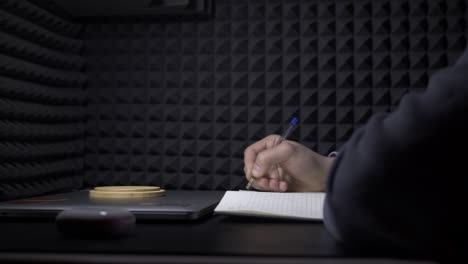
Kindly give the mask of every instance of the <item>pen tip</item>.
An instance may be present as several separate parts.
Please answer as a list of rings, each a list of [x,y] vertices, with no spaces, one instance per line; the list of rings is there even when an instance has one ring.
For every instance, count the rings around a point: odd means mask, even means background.
[[[295,125],[298,121],[299,120],[295,117],[294,117],[291,122],[290,124],[293,125]]]

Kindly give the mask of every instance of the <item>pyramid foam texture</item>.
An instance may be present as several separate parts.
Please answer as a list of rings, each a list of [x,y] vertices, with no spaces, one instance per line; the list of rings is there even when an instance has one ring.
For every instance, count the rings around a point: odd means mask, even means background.
[[[304,0],[221,0],[216,2],[216,16],[213,20],[193,22],[182,21],[154,22],[107,22],[86,24],[84,35],[85,56],[88,61],[89,96],[85,167],[87,185],[110,184],[156,184],[166,188],[227,190],[244,187],[243,154],[245,147],[269,134],[282,132],[293,115],[299,117],[299,126],[290,137],[325,155],[338,148],[375,113],[392,111],[406,93],[412,90],[424,90],[431,75],[436,71],[454,62],[466,46],[466,5],[464,0],[347,0],[334,1]]]

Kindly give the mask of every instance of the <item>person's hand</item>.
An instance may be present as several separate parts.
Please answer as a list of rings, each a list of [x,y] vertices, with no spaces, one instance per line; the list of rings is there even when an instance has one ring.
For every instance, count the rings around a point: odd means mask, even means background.
[[[281,136],[277,135],[270,135],[246,148],[244,155],[245,172],[247,180],[254,176],[253,188],[264,191],[284,192],[288,191],[297,192],[309,192],[324,191],[326,179],[334,158],[323,156],[300,144],[292,141],[284,141],[278,145]]]

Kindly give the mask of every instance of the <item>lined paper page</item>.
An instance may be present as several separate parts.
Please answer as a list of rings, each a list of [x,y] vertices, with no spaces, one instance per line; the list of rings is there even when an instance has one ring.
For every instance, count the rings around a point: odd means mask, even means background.
[[[291,218],[312,219],[323,220],[323,206],[325,195],[325,193],[284,193],[266,192],[244,191],[227,191],[218,205],[215,209],[215,213],[220,213],[240,215],[259,215]]]

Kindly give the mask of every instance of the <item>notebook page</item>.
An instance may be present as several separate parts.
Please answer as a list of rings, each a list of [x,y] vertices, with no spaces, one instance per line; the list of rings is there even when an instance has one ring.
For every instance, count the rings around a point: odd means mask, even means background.
[[[325,193],[284,193],[266,192],[244,191],[227,191],[215,210],[218,213],[225,213],[251,215],[265,215],[297,218],[318,219],[323,219],[323,206],[325,195]]]

